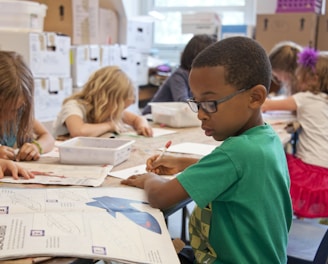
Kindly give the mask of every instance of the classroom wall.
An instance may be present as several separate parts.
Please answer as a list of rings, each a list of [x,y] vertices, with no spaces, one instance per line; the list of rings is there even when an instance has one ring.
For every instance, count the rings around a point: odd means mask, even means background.
[[[277,0],[265,1],[257,0],[256,7],[257,10],[256,11],[257,14],[268,14],[275,13],[276,6],[277,2]]]

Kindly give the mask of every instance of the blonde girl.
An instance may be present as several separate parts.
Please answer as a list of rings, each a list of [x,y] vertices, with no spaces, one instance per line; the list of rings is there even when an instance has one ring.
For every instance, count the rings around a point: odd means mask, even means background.
[[[143,117],[126,110],[135,100],[133,84],[127,76],[119,67],[113,66],[107,66],[98,70],[91,75],[81,91],[72,95],[64,100],[62,108],[54,124],[54,132],[56,137],[66,135],[71,137],[84,136],[91,136],[96,137],[108,132],[121,132],[125,124],[131,126],[139,134],[147,136],[152,136],[152,130],[147,121]]]
[[[51,151],[54,145],[54,139],[50,133],[43,125],[34,118],[34,84],[33,75],[21,56],[17,53],[8,51],[0,51],[0,102],[1,106],[0,115],[0,158],[12,160],[38,160],[42,153]]]
[[[301,126],[297,143],[295,155],[287,154],[288,167],[291,180],[291,194],[294,212],[297,216],[313,218],[318,217],[328,217],[328,54],[323,52],[318,52],[310,48],[305,48],[299,55],[298,63],[299,65],[296,70],[299,92],[283,100],[266,100],[262,108],[263,111],[270,110],[283,110],[296,111],[297,119]]]

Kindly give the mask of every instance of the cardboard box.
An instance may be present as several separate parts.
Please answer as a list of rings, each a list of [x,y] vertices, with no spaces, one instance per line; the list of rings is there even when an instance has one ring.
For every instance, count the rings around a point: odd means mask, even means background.
[[[26,31],[41,32],[43,31],[44,19],[47,10],[47,6],[42,4],[26,1],[0,1],[0,29],[3,30]]]
[[[261,14],[257,15],[257,19],[255,33],[256,31],[255,38],[264,48],[269,54],[274,45],[281,41],[293,41],[303,46],[309,46],[316,47],[316,43],[318,22],[319,16],[313,13],[281,13],[279,14]]]
[[[288,12],[286,13],[297,12],[312,12],[314,13],[321,14],[321,12],[322,4],[323,0],[278,0],[277,2],[276,13],[283,13]]]
[[[33,0],[44,4],[48,6],[48,10],[44,22],[44,30],[47,31],[59,32],[67,35],[71,37],[73,45],[88,44],[107,44],[111,41],[117,41],[118,27],[118,22],[116,13],[112,10],[100,8],[100,1],[98,0]]]
[[[100,45],[78,45],[76,46],[72,46],[71,51],[71,68],[73,83],[74,88],[82,87],[87,81],[91,74],[97,70],[101,67],[100,54]]]
[[[127,31],[127,40],[126,44],[129,48],[133,48],[141,52],[149,53],[152,47],[153,41],[153,27],[154,21],[146,17],[133,17],[135,18],[131,18],[128,20]]]
[[[316,46],[318,50],[327,51],[328,51],[328,14],[324,15],[321,15],[319,18],[318,36],[317,39],[317,46]]]
[[[61,108],[64,99],[72,94],[72,82],[71,78],[61,78],[52,77],[48,78],[34,78],[35,92],[34,97],[35,111],[35,115],[38,120],[42,122],[47,122],[55,120]]]
[[[0,50],[8,50],[17,52],[21,54],[33,73],[34,77],[47,77],[51,76],[58,77],[71,77],[70,66],[70,48],[71,46],[70,37],[59,35],[53,32],[31,32],[9,31],[0,31]]]

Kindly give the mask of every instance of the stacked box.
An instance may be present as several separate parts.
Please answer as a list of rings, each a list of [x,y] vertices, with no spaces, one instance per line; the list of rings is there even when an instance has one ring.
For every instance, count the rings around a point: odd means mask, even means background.
[[[322,0],[278,0],[277,2],[276,13],[283,13],[288,12],[286,13],[295,12],[311,12],[319,14],[321,13],[322,4]]]
[[[316,47],[317,43],[317,32],[319,16],[318,14],[308,12],[306,13],[290,13],[268,14],[261,14],[257,15],[256,32],[255,38],[265,49],[269,53],[274,46],[279,42],[284,41],[293,41],[297,43],[302,46],[307,46]]]
[[[54,120],[61,107],[63,99],[72,93],[70,65],[70,48],[71,46],[70,37],[58,34],[54,32],[37,32],[15,31],[9,31],[0,31],[0,49],[19,53],[24,59],[31,70],[34,78],[35,90],[35,94],[34,98],[35,104],[35,118],[42,122],[48,122]]]

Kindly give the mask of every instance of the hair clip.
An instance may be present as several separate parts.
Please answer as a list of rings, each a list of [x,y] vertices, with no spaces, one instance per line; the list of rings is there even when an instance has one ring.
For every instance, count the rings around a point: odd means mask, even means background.
[[[311,68],[313,72],[315,72],[315,68],[317,61],[319,52],[314,49],[309,47],[305,47],[299,54],[298,52],[298,60],[297,62],[304,67],[306,67]]]

